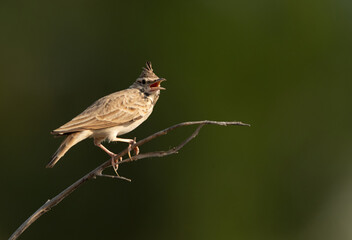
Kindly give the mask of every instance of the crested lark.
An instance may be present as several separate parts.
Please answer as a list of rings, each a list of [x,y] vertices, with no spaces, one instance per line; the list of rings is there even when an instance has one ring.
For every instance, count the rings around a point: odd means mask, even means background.
[[[164,88],[159,84],[166,79],[160,78],[153,72],[151,63],[147,62],[138,79],[127,89],[110,94],[98,100],[80,114],[67,123],[50,133],[60,136],[66,135],[66,139],[62,143],[53,156],[51,161],[47,164],[46,168],[52,168],[65,153],[73,146],[79,142],[87,138],[94,138],[94,144],[99,147],[112,157],[112,164],[116,172],[113,161],[115,154],[107,149],[101,144],[104,140],[111,141],[117,141],[129,143],[129,149],[135,141],[131,139],[118,138],[118,136],[125,134],[133,130],[137,127],[149,117],[159,97],[160,93]],[[138,148],[136,152],[138,155]]]

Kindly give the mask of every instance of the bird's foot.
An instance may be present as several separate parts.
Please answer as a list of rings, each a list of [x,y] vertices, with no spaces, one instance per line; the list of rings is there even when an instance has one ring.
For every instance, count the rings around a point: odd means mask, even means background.
[[[128,154],[131,161],[133,161],[133,159],[132,159],[130,151],[132,150],[132,144],[133,146],[136,142],[136,138],[133,138],[135,139],[129,142],[128,150]],[[140,152],[139,147],[137,146],[133,149],[135,153],[135,155],[138,155]]]
[[[113,158],[111,160],[111,164],[113,168],[114,171],[119,178],[120,176],[117,171],[119,166],[118,162],[121,161],[122,161],[122,157],[121,156],[118,160],[116,159],[115,158],[116,154],[110,156]]]

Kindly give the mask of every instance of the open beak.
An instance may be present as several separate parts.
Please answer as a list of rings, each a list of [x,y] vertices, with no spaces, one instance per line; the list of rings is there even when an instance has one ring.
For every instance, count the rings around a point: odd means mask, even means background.
[[[161,82],[166,81],[166,79],[164,78],[160,78],[156,80],[151,84],[149,86],[152,91],[161,90],[166,90],[166,89],[160,86]]]

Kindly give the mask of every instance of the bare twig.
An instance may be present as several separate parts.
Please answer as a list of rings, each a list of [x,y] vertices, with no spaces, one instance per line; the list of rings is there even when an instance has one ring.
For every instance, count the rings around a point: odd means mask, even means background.
[[[102,173],[104,169],[111,166],[111,158],[99,166],[84,176],[68,187],[56,196],[50,200],[50,199],[43,205],[24,222],[11,236],[8,240],[15,240],[34,222],[41,216],[45,213],[49,211],[58,204],[79,187],[88,180],[98,177],[96,176],[113,178],[131,181],[130,179],[124,177],[118,176],[107,175]],[[159,151],[140,154],[131,158],[127,158],[120,161],[116,161],[118,165],[129,162],[142,159],[156,157],[162,157],[176,153],[182,148],[190,141],[197,136],[201,128],[205,125],[210,125],[208,124],[224,126],[230,125],[249,126],[251,125],[240,122],[223,122],[203,120],[205,121],[201,121],[185,122],[177,124],[153,134],[137,142],[131,146],[131,149],[142,145],[160,136],[165,135],[169,132],[177,128],[185,126],[194,125],[199,125],[195,131],[187,139],[177,146],[169,150],[165,151]],[[115,160],[118,160],[125,155],[128,154],[129,149],[127,148],[115,156]]]

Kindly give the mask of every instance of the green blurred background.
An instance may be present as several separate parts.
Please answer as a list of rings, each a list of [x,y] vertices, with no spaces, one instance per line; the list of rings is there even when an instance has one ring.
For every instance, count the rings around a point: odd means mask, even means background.
[[[229,1],[225,0],[159,1],[14,1],[2,0],[0,4],[0,74],[1,158],[0,239],[7,239],[16,228],[47,200],[108,158],[105,153],[93,145],[92,140],[87,140],[72,148],[52,170],[44,167],[63,139],[52,138],[49,132],[72,118],[100,97],[127,87],[137,78],[145,61],[150,60],[157,75],[169,79],[151,117],[140,127],[126,136],[141,139],[154,132],[182,121],[209,119],[214,120],[238,120],[252,124],[251,128],[206,126],[199,135],[177,155],[127,164],[120,167],[121,175],[132,178],[132,183],[100,177],[85,184],[51,211],[43,216],[24,233],[21,239],[287,239],[301,240],[352,239],[351,223],[352,219],[352,107],[352,46],[352,2],[347,0],[286,1],[272,0]],[[193,129],[189,126],[141,147],[142,152],[167,149],[189,135]],[[127,146],[120,143],[106,145],[116,152]]]

